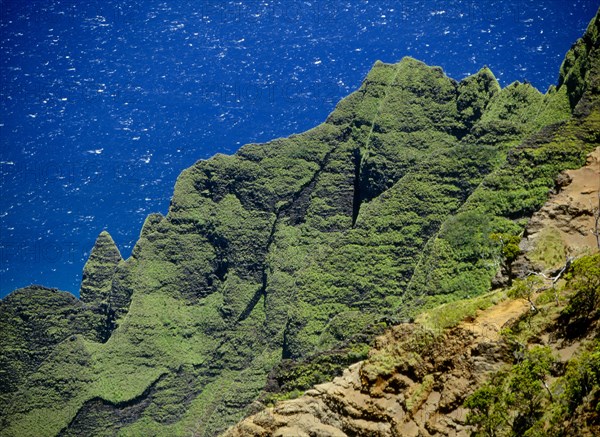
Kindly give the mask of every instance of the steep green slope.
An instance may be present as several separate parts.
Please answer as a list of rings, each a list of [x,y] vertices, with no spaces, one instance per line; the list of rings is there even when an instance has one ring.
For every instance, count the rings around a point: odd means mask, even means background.
[[[37,286],[33,286],[15,291],[0,302],[0,330],[1,334],[0,339],[0,406],[4,410],[19,387],[25,383],[25,378],[31,374],[51,353],[54,348],[66,338],[77,332],[74,321],[80,312],[81,305],[74,296],[68,293]],[[0,424],[4,425],[8,417],[3,415]]]
[[[515,288],[500,290],[469,299],[459,300],[422,313],[413,323],[394,326],[376,339],[367,359],[344,370],[342,375],[310,389],[296,399],[280,402],[246,418],[224,433],[223,437],[309,436],[471,436],[488,437],[555,436],[592,437],[600,434],[600,416],[597,406],[600,399],[600,316],[600,254],[581,256],[566,273],[567,280],[554,287],[540,277],[531,277]],[[510,298],[524,283],[532,285],[531,278],[537,281],[531,299],[537,309],[533,311],[524,299]],[[597,197],[594,190],[587,198]]]
[[[98,341],[105,342],[108,338],[114,328],[112,323],[113,317],[113,310],[109,304],[108,300],[111,292],[113,277],[118,266],[123,261],[119,251],[108,232],[103,231],[98,238],[87,262],[83,270],[82,281],[80,291],[80,300],[84,303],[93,308],[93,312],[97,321],[94,327],[95,336]]]
[[[439,70],[407,57],[395,65],[376,63],[359,89],[342,101],[323,124],[302,134],[260,145],[245,145],[233,156],[218,155],[183,172],[178,179],[168,214],[148,216],[131,257],[123,262],[109,234],[101,234],[85,268],[80,302],[66,299],[36,307],[47,291],[19,290],[1,302],[0,320],[10,320],[1,326],[8,373],[2,375],[2,436],[89,435],[214,435],[243,416],[264,389],[270,371],[285,358],[301,362],[310,355],[352,347],[337,358],[342,364],[360,359],[369,338],[355,339],[397,315],[415,313],[422,305],[488,291],[504,248],[490,234],[519,235],[524,220],[544,202],[558,171],[583,165],[586,154],[599,142],[597,17],[583,39],[573,48],[561,70],[561,85],[544,95],[527,84],[515,83],[502,90],[488,68],[458,83]],[[24,336],[16,327],[20,311],[44,315],[44,325],[27,319],[23,322],[33,334]],[[338,369],[334,364],[325,372],[318,365],[301,377],[312,383]],[[41,347],[31,339],[49,330],[54,336]],[[63,315],[71,310],[87,322],[70,324]],[[22,352],[35,350],[40,355],[29,359]]]
[[[583,158],[600,139],[599,87],[600,79],[600,52],[598,48],[598,16],[591,23],[583,38],[578,41],[569,52],[561,68],[559,91],[551,89],[546,99],[551,105],[543,106],[534,123],[538,128],[537,120],[549,121],[549,116],[558,122],[555,113],[558,108],[564,108],[564,97],[568,98],[574,108],[574,116],[564,123],[548,125],[511,152],[506,164],[490,175],[452,219],[445,223],[436,238],[429,242],[409,290],[412,294],[427,296],[429,302],[438,302],[487,291],[489,283],[500,267],[510,271],[510,260],[503,259],[502,245],[487,237],[493,234],[502,235],[505,242],[522,234],[528,218],[544,204],[549,192],[555,188],[555,175],[562,170],[581,167]]]

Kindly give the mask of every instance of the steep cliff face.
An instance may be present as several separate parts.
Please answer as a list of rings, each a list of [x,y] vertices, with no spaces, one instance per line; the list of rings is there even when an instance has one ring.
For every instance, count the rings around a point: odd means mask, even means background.
[[[600,209],[600,149],[597,148],[588,158],[586,165],[580,169],[563,172],[557,179],[556,192],[542,208],[534,214],[528,224],[521,244],[522,254],[516,261],[517,267],[515,274],[524,277],[532,271],[545,273],[549,275],[562,267],[568,257],[578,257],[586,254],[594,247],[600,248],[600,241],[597,229],[598,218]]]
[[[600,53],[598,36],[599,20],[598,15],[591,22],[583,38],[578,41],[567,54],[561,69],[561,78],[558,89],[550,89],[543,102],[535,111],[536,115],[529,126],[533,134],[519,145],[509,151],[506,163],[487,177],[453,217],[444,223],[436,237],[427,244],[421,262],[415,272],[409,291],[413,294],[428,296],[426,300],[432,302],[443,302],[448,300],[443,295],[448,294],[465,296],[488,289],[488,281],[498,270],[499,260],[490,255],[490,234],[505,235],[504,241],[508,241],[510,235],[520,235],[529,217],[543,205],[549,192],[556,188],[555,177],[560,170],[581,167],[585,161],[574,151],[586,149],[589,153],[599,141],[600,122],[598,114],[599,108]],[[563,123],[555,123],[557,112],[564,110],[567,96],[574,115]],[[490,125],[504,131],[504,116],[502,111],[489,112],[498,116],[500,123]],[[511,274],[511,259],[501,266],[505,277]],[[504,110],[511,107],[512,103],[507,102]],[[514,94],[513,99],[520,100],[519,94]],[[571,85],[563,80],[569,76]]]
[[[599,18],[597,15],[592,21],[583,37],[576,42],[566,56],[560,69],[559,80],[558,86],[567,88],[570,104],[577,115],[588,115],[594,103],[592,95],[597,95],[600,89],[600,66],[598,61],[599,27],[598,22]]]
[[[24,289],[17,290],[0,302],[0,330],[2,334],[0,338],[0,390],[1,396],[0,401],[3,408],[7,406],[11,398],[29,375],[47,358],[55,347],[66,338],[77,332],[73,323],[73,317],[81,306],[72,294],[38,286],[31,286]],[[3,415],[2,420],[3,426],[8,418]]]
[[[576,336],[564,335],[571,325],[564,322],[565,304],[574,294],[567,288],[561,291],[561,303],[557,306],[542,293],[537,299],[539,312],[531,313],[527,302],[520,300],[504,300],[465,322],[440,333],[428,329],[426,321],[395,327],[376,340],[367,360],[351,366],[331,382],[318,385],[296,399],[281,402],[245,419],[224,433],[224,437],[378,436],[383,437],[528,435],[595,436],[600,432],[600,421],[595,410],[600,393],[600,348],[597,341],[599,331],[597,305],[587,330]],[[502,299],[502,294],[496,293],[489,303]],[[589,260],[597,264],[600,259],[597,255]],[[514,332],[525,339],[514,340]],[[596,281],[600,280],[600,272],[596,272]],[[444,308],[451,312],[457,308]]]
[[[120,253],[114,242],[108,232],[103,231],[99,236],[84,268],[80,293],[80,300],[84,303],[98,305],[109,300],[112,282],[117,266],[122,260]]]
[[[103,231],[97,239],[83,270],[82,281],[80,291],[80,301],[87,305],[89,312],[94,314],[95,322],[93,328],[95,340],[105,343],[110,336],[114,327],[115,312],[118,311],[119,306],[115,305],[112,290],[113,278],[119,265],[123,261],[119,251],[108,232]]]
[[[457,327],[439,336],[419,325],[411,324],[397,326],[377,339],[367,361],[352,365],[331,382],[315,386],[298,399],[282,402],[244,420],[225,433],[224,437],[261,436],[302,437],[314,435],[343,437],[352,436],[402,436],[411,437],[437,435],[468,437],[473,429],[466,422],[468,410],[463,407],[464,400],[492,372],[499,370],[511,360],[510,348],[498,339],[498,331],[490,327],[483,329],[484,320],[493,316],[483,313],[475,325]],[[495,311],[500,314],[500,325],[522,315],[527,306],[519,302],[503,302]]]
[[[421,314],[416,321],[396,326],[377,338],[366,360],[347,367],[340,376],[329,382],[315,386],[296,399],[280,402],[245,419],[224,433],[224,437],[309,436],[411,436],[532,435],[591,436],[600,433],[600,418],[595,408],[600,392],[600,255],[595,235],[595,224],[581,207],[597,203],[600,186],[599,147],[590,155],[586,167],[568,172],[568,182],[561,176],[562,187],[531,220],[527,228],[530,233],[523,241],[525,257],[534,258],[540,253],[552,261],[545,272],[554,274],[545,281],[541,278],[531,294],[536,310],[524,299],[508,299],[506,291],[499,291],[477,298],[453,302]],[[564,266],[566,252],[577,257],[576,267],[566,275],[568,282],[551,283],[559,263]],[[553,248],[540,248],[540,237],[535,238],[536,233],[561,232]],[[581,291],[593,295],[590,306],[581,302]],[[584,211],[568,223],[564,218],[577,211]],[[542,357],[547,357],[547,370],[542,370]],[[551,258],[562,251],[557,261]],[[530,390],[520,396],[519,390]]]
[[[218,155],[183,172],[178,179],[168,214],[148,216],[131,257],[123,262],[108,234],[101,234],[85,268],[81,302],[73,302],[90,321],[82,331],[59,330],[43,358],[35,361],[8,393],[3,425],[5,435],[215,435],[245,415],[270,381],[278,381],[272,369],[297,369],[279,379],[298,390],[331,377],[345,365],[366,357],[369,340],[397,318],[413,316],[423,306],[487,292],[507,249],[500,242],[520,235],[529,217],[544,204],[559,171],[580,167],[599,140],[600,123],[597,82],[597,17],[591,24],[584,41],[573,48],[561,70],[562,85],[544,95],[527,84],[515,83],[502,90],[488,68],[458,83],[439,70],[407,57],[395,65],[376,63],[358,90],[342,101],[323,124],[305,133],[259,145],[245,145],[233,156]],[[28,350],[28,339],[12,336],[6,347]],[[11,296],[2,302],[2,317],[15,311]],[[19,368],[23,359],[11,354],[10,367]],[[21,290],[14,295],[34,299],[36,294]],[[285,390],[273,382],[271,391]],[[290,366],[277,368],[284,358]]]

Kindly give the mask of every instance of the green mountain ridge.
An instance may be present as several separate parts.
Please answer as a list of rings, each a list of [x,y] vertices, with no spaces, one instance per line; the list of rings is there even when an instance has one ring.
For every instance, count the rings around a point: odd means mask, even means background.
[[[266,143],[244,145],[234,156],[219,155],[194,165],[179,175],[167,216],[152,214],[146,220],[130,258],[124,261],[107,231],[100,234],[84,269],[80,300],[65,292],[34,286],[18,290],[0,301],[0,436],[106,435],[141,436],[216,435],[257,408],[258,402],[274,394],[302,390],[332,377],[349,364],[365,358],[371,339],[386,327],[433,306],[488,292],[493,282],[511,280],[510,241],[520,238],[529,217],[544,204],[560,171],[582,167],[587,156],[600,142],[599,16],[594,17],[585,34],[566,55],[556,87],[543,94],[527,83],[514,83],[503,89],[487,67],[458,83],[440,70],[408,57],[395,64],[376,63],[358,90],[341,101],[324,123],[304,133]]]

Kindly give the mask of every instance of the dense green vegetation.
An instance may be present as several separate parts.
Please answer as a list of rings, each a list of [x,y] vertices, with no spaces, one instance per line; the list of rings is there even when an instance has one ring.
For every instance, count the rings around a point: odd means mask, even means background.
[[[585,36],[565,58],[558,87],[544,95],[528,84],[514,83],[502,90],[489,68],[457,83],[440,70],[408,57],[396,64],[376,63],[358,90],[340,102],[324,124],[302,134],[260,145],[245,145],[233,156],[219,155],[194,165],[179,176],[167,216],[149,215],[130,259],[122,260],[108,233],[101,234],[85,268],[80,301],[61,293],[37,287],[17,291],[0,303],[0,330],[2,434],[7,436],[96,435],[214,435],[243,416],[257,398],[267,402],[288,397],[339,373],[349,363],[365,358],[370,340],[386,326],[417,314],[423,308],[487,293],[499,268],[509,273],[526,220],[544,203],[560,170],[580,167],[599,141],[598,50],[589,40],[596,41],[598,22],[595,18]],[[472,300],[471,310],[488,305],[488,297]],[[454,323],[452,314],[442,323]]]
[[[600,341],[588,332],[592,322],[597,321],[600,302],[596,296],[600,287],[600,253],[577,260],[571,268],[568,281],[561,294],[567,291],[570,296],[568,303],[561,309],[551,300],[544,305],[543,295],[538,298],[540,308],[534,315],[528,314],[512,329],[505,332],[506,339],[513,344],[515,360],[514,365],[493,375],[491,379],[468,398],[464,404],[470,411],[468,421],[477,427],[476,435],[487,436],[536,436],[591,435],[600,428],[598,420],[600,392]],[[561,366],[557,353],[547,346],[536,345],[524,349],[524,345],[533,342],[539,334],[552,325],[559,336],[582,342],[584,346],[578,355],[569,358],[566,364]],[[538,286],[533,289],[538,292],[542,287]],[[586,323],[581,324],[581,316]]]

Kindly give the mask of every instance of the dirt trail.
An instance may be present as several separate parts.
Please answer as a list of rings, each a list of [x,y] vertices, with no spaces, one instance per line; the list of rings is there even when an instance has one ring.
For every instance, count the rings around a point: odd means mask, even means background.
[[[226,437],[267,436],[288,437],[369,435],[383,437],[451,436],[468,437],[472,430],[465,422],[467,411],[462,406],[464,400],[490,373],[499,370],[511,358],[508,349],[498,334],[506,323],[528,311],[528,303],[523,300],[506,300],[478,314],[473,321],[463,323],[442,333],[430,346],[419,352],[420,358],[410,360],[411,339],[418,341],[421,326],[417,324],[398,325],[376,340],[370,360],[352,365],[339,377],[330,382],[316,386],[298,399],[282,402],[242,421],[226,433]],[[379,370],[372,363],[395,361],[396,365],[392,370],[384,366]]]
[[[500,330],[509,322],[516,319],[529,310],[529,305],[526,300],[520,299],[516,300],[510,299],[499,303],[486,310],[480,311],[474,321],[462,322],[459,327],[475,333],[477,341],[498,341],[500,338]]]

